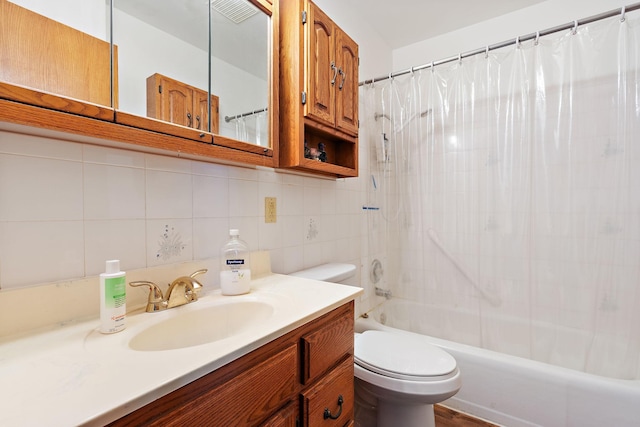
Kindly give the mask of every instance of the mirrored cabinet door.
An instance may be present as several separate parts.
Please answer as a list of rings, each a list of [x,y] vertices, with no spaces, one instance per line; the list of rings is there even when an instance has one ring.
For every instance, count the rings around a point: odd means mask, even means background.
[[[220,125],[218,133],[222,136],[264,147],[270,147],[269,134],[269,101],[271,53],[271,38],[272,30],[270,17],[257,6],[247,0],[211,0],[211,63],[213,92],[219,95],[220,103]]]
[[[75,113],[96,114],[99,109],[88,108],[77,112],[73,101],[107,107],[118,106],[117,90],[112,99],[111,76],[111,51],[109,39],[109,9],[104,0],[69,0],[62,2],[46,0],[0,0],[0,83],[2,87],[2,97],[31,103],[37,105],[71,111]],[[56,95],[70,99],[65,103],[47,95]],[[117,55],[115,51],[114,70],[118,70]]]
[[[270,147],[269,127],[271,19],[268,14],[248,0],[181,0],[113,0],[113,39],[119,53],[118,82],[119,112],[132,115],[121,114],[121,121],[170,133],[176,132],[187,137],[186,128],[222,136],[218,142],[207,142],[241,148],[236,141],[256,146],[248,151],[261,152],[258,147]],[[143,117],[181,127],[183,131],[157,126],[153,123],[136,121],[135,117]],[[195,139],[206,137],[199,132],[191,134]]]
[[[206,2],[199,1],[149,0],[113,0],[113,40],[118,52],[118,85],[119,111],[137,116],[150,118],[199,131],[210,132],[207,95],[209,90],[208,49],[208,7]],[[210,103],[215,115],[211,121],[213,131],[217,123],[217,99]]]

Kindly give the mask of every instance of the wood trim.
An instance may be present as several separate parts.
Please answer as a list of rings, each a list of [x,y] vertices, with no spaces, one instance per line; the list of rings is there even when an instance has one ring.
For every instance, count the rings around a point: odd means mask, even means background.
[[[213,144],[213,135],[207,132],[202,131],[184,126],[178,125],[149,117],[143,117],[120,111],[115,111],[115,123],[123,125],[179,137],[193,140],[209,144]]]
[[[38,107],[7,100],[0,100],[0,122],[4,122],[84,136],[91,143],[109,146],[114,146],[113,142],[120,142],[128,144],[125,148],[134,150],[165,154],[180,157],[190,157],[208,161],[237,163],[273,167],[273,157],[249,153],[207,143],[197,142],[193,140],[125,125]]]
[[[498,425],[468,415],[454,410],[439,404],[434,405],[435,421],[437,427],[498,427]]]
[[[110,121],[114,121],[114,111],[112,108],[74,99],[62,97],[58,95],[40,91],[17,85],[4,82],[0,82],[0,99],[10,100],[25,103],[44,108],[57,110],[78,115]]]

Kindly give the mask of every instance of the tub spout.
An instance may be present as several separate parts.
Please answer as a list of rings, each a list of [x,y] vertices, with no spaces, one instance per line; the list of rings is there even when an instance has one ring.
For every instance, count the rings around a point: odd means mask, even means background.
[[[383,289],[378,287],[375,287],[375,293],[377,296],[381,296],[385,297],[386,300],[391,299],[392,295],[392,294],[391,290],[387,289]]]

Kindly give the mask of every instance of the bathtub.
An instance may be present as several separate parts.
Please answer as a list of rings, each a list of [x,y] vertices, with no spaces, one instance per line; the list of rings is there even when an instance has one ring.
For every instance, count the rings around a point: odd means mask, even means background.
[[[593,427],[613,426],[618,427],[640,427],[640,381],[611,379],[527,359],[424,335],[418,336],[442,348],[455,357],[462,375],[462,388],[456,395],[442,403],[451,408],[502,425],[511,427],[530,426],[554,427],[558,426]],[[356,332],[374,329],[417,335],[413,332],[394,328],[387,325],[393,325],[394,310],[401,310],[398,316],[405,318],[413,316],[406,310],[419,309],[420,305],[398,302],[394,299],[371,311],[368,318],[359,317],[356,321]],[[414,316],[419,317],[425,312],[423,308]],[[386,319],[386,324],[379,323],[381,316]]]

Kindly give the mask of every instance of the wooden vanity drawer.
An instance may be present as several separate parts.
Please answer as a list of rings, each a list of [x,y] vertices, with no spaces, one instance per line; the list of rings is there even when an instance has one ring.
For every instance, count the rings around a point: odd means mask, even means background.
[[[338,366],[315,385],[302,393],[302,399],[303,427],[343,427],[353,418],[354,402],[354,377],[353,356],[349,356],[341,362]],[[330,411],[331,418],[325,415],[326,410]]]
[[[352,311],[348,310],[343,310],[336,319],[321,326],[317,329],[307,334],[303,335],[301,340],[302,346],[302,362],[303,366],[302,377],[303,384],[308,384],[331,368],[341,359],[347,354],[353,355],[354,335],[354,324]]]

